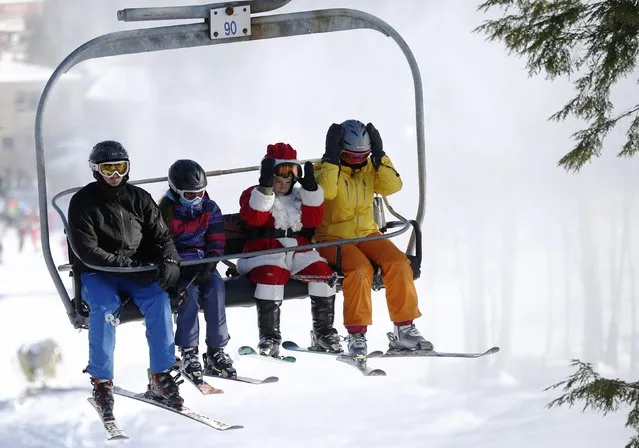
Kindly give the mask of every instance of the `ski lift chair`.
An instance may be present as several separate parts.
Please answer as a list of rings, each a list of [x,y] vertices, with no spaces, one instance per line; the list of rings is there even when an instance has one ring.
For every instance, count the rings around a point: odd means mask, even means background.
[[[403,38],[387,23],[368,13],[351,9],[330,9],[267,15],[253,15],[269,12],[288,4],[292,0],[246,0],[193,6],[138,8],[119,10],[117,16],[120,21],[169,20],[198,20],[187,24],[129,30],[105,34],[85,43],[68,55],[56,68],[44,88],[37,108],[35,127],[35,143],[42,249],[47,267],[72,325],[78,329],[87,327],[88,308],[81,297],[80,276],[73,272],[72,263],[56,266],[51,253],[48,217],[47,189],[43,132],[43,114],[52,88],[63,74],[82,61],[94,58],[236,42],[359,29],[370,29],[380,32],[397,43],[407,60],[412,74],[415,97],[416,137],[417,145],[418,205],[416,220],[408,220],[395,212],[384,198],[376,198],[378,210],[383,212],[382,201],[386,208],[399,221],[385,222],[378,221],[382,234],[360,238],[321,242],[294,248],[283,248],[244,253],[240,249],[247,237],[238,225],[238,214],[224,215],[227,246],[224,256],[210,258],[205,261],[220,261],[228,263],[230,259],[331,246],[338,246],[338,261],[336,269],[340,273],[340,245],[393,237],[412,229],[412,233],[406,250],[416,279],[420,276],[421,254],[421,237],[420,226],[425,212],[425,156],[423,96],[421,78],[416,60]],[[227,307],[254,305],[254,286],[244,274],[225,278]],[[122,296],[123,302],[119,314],[120,323],[142,318],[140,312],[130,299]],[[307,298],[307,286],[304,282],[293,279],[285,286],[285,299]],[[68,236],[68,223],[56,200],[80,190],[76,188],[57,193],[52,200],[52,206],[59,213]],[[94,269],[107,272],[138,272],[158,267],[121,268],[97,266],[88,266]],[[73,279],[73,299],[69,296],[59,272],[71,271]],[[209,172],[208,176],[258,170],[259,166],[238,169]],[[381,272],[377,266],[373,289],[382,289]],[[167,177],[130,182],[134,184],[165,182]],[[69,257],[78,256],[69,240]],[[183,265],[200,264],[203,260],[184,262]]]

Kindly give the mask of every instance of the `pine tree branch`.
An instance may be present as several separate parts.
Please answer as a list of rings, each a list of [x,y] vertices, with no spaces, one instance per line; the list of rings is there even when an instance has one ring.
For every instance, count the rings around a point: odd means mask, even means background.
[[[558,407],[567,404],[570,408],[579,401],[584,402],[582,412],[590,409],[600,412],[605,416],[610,412],[617,411],[621,405],[629,405],[633,407],[629,413],[625,426],[634,430],[639,433],[639,382],[628,383],[619,379],[605,379],[594,371],[590,363],[585,363],[579,360],[574,359],[570,362],[572,367],[577,367],[577,371],[566,379],[544,389],[546,391],[561,388],[564,394],[547,404],[546,408]],[[632,438],[625,448],[639,448],[639,435]]]
[[[560,159],[559,165],[570,171],[578,171],[585,163],[601,154],[604,139],[610,131],[621,119],[635,115],[626,133],[627,139],[617,156],[632,157],[639,149],[639,121],[635,109],[617,116],[613,115],[614,106],[610,100],[610,89],[619,81],[635,70],[639,49],[639,2],[631,0],[613,0],[595,1],[573,0],[488,0],[479,6],[478,10],[485,12],[496,6],[504,10],[504,16],[496,20],[487,20],[473,31],[486,33],[488,41],[503,41],[509,53],[514,53],[527,59],[526,66],[530,76],[544,72],[549,80],[561,76],[568,76],[578,71],[585,71],[573,84],[577,93],[562,109],[551,116],[552,120],[561,121],[572,115],[590,123],[587,128],[573,134],[576,144],[571,151]]]

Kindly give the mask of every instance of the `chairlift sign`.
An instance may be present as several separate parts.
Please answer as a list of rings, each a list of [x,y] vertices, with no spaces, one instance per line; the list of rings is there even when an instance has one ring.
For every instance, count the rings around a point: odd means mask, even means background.
[[[237,38],[251,35],[251,20],[250,5],[243,6],[218,8],[210,10],[209,20],[210,26],[210,37],[212,40]]]

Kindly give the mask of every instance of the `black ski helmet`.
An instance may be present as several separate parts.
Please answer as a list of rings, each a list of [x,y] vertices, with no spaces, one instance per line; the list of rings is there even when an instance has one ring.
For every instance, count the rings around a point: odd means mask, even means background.
[[[93,147],[88,161],[93,164],[98,164],[106,162],[121,161],[125,160],[129,162],[129,156],[125,148],[119,142],[112,140],[107,140],[98,143]]]
[[[106,184],[100,175],[98,165],[106,162],[125,161],[129,161],[129,157],[128,153],[122,144],[114,140],[106,140],[98,143],[93,147],[89,157],[89,164],[93,173],[93,177],[101,183],[112,188],[110,185]],[[123,178],[120,184],[116,188],[123,186],[129,179],[129,174],[127,173]]]
[[[206,173],[202,167],[195,161],[187,159],[180,159],[173,163],[169,169],[168,178],[170,188],[176,192],[181,191],[197,191],[206,188],[208,183]]]
[[[341,144],[342,149],[357,153],[367,152],[371,150],[371,141],[366,126],[358,120],[351,119],[340,123],[344,131],[343,138]]]

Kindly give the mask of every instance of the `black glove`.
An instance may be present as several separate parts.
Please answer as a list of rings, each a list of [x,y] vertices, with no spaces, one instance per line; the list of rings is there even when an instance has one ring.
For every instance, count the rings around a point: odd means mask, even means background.
[[[341,158],[340,155],[341,151],[340,144],[343,138],[344,130],[341,125],[334,123],[328,128],[325,145],[325,151],[322,160],[336,165],[340,165]]]
[[[198,276],[194,282],[200,286],[204,286],[209,284],[213,275],[213,272],[215,272],[218,262],[211,262],[213,263],[208,263],[201,265],[201,270]]]
[[[383,143],[379,132],[372,123],[368,123],[366,126],[370,138],[371,144],[371,157],[372,161],[376,168],[381,164],[381,159],[385,154],[383,147]]]
[[[118,267],[137,267],[141,264],[137,261],[135,261],[128,257],[121,255],[116,255],[115,265]]]
[[[318,187],[314,174],[314,170],[313,163],[309,161],[307,161],[304,166],[304,175],[298,180],[303,189],[307,191],[317,191]]]
[[[273,184],[274,171],[275,165],[275,158],[267,157],[262,160],[261,165],[260,171],[259,186],[266,188],[272,188]]]
[[[178,281],[180,277],[180,263],[179,259],[165,257],[159,267],[159,284],[162,289],[166,290],[171,287],[175,285]]]

